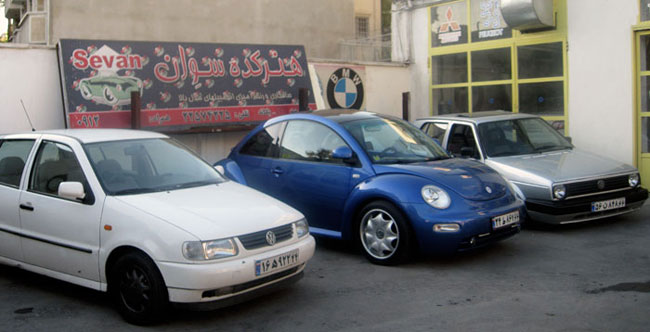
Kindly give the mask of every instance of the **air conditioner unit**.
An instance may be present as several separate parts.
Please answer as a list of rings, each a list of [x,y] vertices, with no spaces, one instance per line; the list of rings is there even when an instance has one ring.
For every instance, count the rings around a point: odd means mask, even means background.
[[[506,23],[513,29],[519,30],[523,32],[552,29],[555,27],[555,20],[554,15],[553,0],[501,0],[500,5],[502,16]]]

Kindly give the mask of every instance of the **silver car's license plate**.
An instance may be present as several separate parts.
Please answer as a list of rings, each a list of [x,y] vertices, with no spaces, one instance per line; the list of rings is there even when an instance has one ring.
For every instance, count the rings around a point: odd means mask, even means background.
[[[260,276],[268,274],[277,271],[282,270],[286,268],[298,264],[299,251],[300,250],[296,249],[289,252],[268,258],[260,260],[255,260],[255,272],[256,276]]]
[[[520,216],[519,217],[519,212],[518,210],[509,213],[497,216],[492,218],[492,223],[493,229],[496,229],[504,227],[508,225],[511,225],[519,222]]]
[[[625,207],[626,203],[625,197],[621,198],[620,198],[602,201],[592,202],[591,206],[591,210],[592,212],[596,212],[610,210]]]

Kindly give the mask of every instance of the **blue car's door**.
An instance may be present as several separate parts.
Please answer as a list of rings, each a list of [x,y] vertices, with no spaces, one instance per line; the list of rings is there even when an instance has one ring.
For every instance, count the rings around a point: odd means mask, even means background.
[[[318,122],[305,120],[294,120],[287,123],[280,147],[279,158],[273,160],[270,174],[274,179],[268,182],[275,186],[269,193],[302,212],[307,218],[313,233],[336,237],[340,236],[342,211],[350,189],[351,166],[344,163],[343,160],[332,158],[332,153],[336,148],[347,145],[343,139],[332,129]]]
[[[275,197],[274,191],[277,186],[277,182],[272,175],[271,170],[273,160],[272,158],[278,156],[279,144],[279,137],[285,123],[281,122],[267,127],[258,132],[245,143],[234,157],[243,174],[247,184],[252,187]]]

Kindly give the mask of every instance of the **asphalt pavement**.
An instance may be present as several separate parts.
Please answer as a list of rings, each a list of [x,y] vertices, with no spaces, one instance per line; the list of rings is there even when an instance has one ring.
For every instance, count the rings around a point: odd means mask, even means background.
[[[650,203],[636,213],[604,220],[562,227],[526,227],[519,235],[479,251],[445,258],[420,257],[407,264],[395,267],[373,266],[352,246],[336,241],[318,241],[317,250],[301,281],[289,288],[253,301],[211,312],[173,311],[164,324],[149,329],[126,324],[116,312],[105,294],[6,266],[0,266],[0,331],[71,330],[125,330],[294,331],[632,331],[650,331]]]

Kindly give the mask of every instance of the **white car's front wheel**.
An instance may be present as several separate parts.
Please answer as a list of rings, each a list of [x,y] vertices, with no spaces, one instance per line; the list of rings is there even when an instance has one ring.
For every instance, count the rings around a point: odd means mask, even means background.
[[[109,288],[114,301],[121,315],[130,323],[140,325],[146,325],[159,322],[163,318],[168,306],[168,292],[162,276],[152,260],[144,254],[139,252],[131,252],[119,258],[112,269],[109,281]]]

